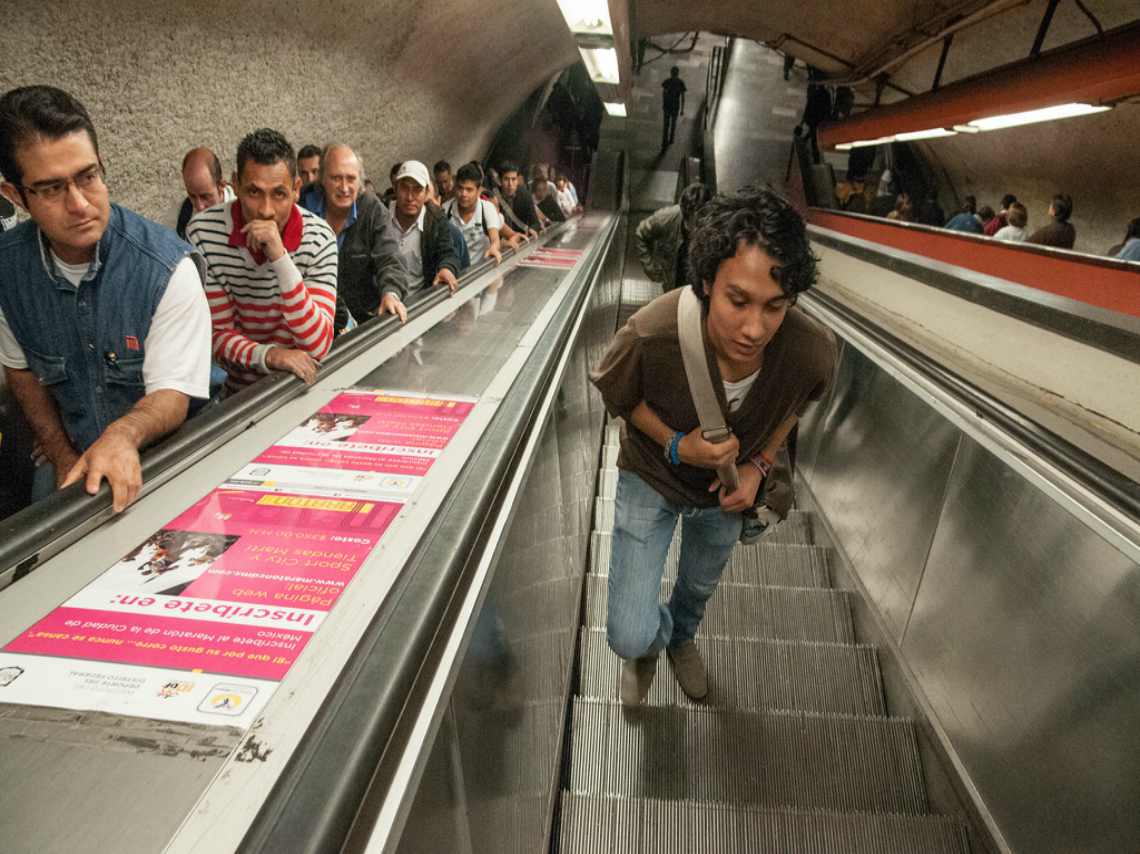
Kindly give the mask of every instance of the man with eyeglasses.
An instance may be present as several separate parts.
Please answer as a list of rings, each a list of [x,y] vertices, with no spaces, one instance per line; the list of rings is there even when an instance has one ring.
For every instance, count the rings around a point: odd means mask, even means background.
[[[0,358],[9,385],[32,427],[42,456],[32,497],[82,480],[93,495],[104,478],[110,484],[117,513],[134,500],[142,484],[138,450],[174,430],[185,420],[190,397],[208,397],[210,361],[210,319],[199,270],[200,256],[172,232],[110,201],[94,127],[85,107],[66,92],[46,85],[14,89],[0,97],[0,191],[32,218],[0,237]]]
[[[339,296],[356,323],[378,314],[396,314],[402,322],[406,320],[406,310],[397,297],[407,285],[405,273],[396,253],[396,245],[385,233],[390,217],[388,210],[374,194],[362,192],[363,167],[359,157],[348,145],[328,146],[321,161],[318,181],[301,194],[300,205],[323,218],[335,232],[338,249],[337,287]],[[343,324],[338,317],[338,330]]]

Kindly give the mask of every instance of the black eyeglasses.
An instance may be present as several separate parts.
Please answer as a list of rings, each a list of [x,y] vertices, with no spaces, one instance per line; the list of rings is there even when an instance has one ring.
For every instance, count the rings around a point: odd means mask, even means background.
[[[72,184],[85,196],[102,186],[105,174],[102,164],[95,164],[70,177],[57,180],[38,182],[31,185],[18,185],[20,189],[33,195],[48,203],[57,202],[64,198]]]

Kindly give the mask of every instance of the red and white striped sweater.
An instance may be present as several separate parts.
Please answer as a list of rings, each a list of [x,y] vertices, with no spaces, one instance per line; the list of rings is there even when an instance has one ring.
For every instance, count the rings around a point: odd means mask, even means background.
[[[287,254],[272,263],[259,253],[252,254],[245,245],[244,222],[239,200],[215,206],[194,216],[187,227],[186,239],[205,256],[207,267],[205,289],[211,312],[214,356],[228,372],[227,390],[233,392],[270,372],[264,361],[271,346],[303,350],[318,361],[325,356],[333,344],[338,260],[335,234],[323,219],[295,205],[282,235]]]

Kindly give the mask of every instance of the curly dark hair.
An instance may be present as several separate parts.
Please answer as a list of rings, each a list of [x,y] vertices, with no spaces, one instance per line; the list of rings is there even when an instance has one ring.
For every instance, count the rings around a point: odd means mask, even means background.
[[[241,140],[237,149],[236,162],[237,175],[240,179],[245,164],[250,161],[263,165],[270,165],[283,161],[287,165],[291,180],[297,177],[297,158],[293,148],[280,132],[267,128],[261,128],[250,133]]]
[[[708,300],[703,284],[714,282],[722,262],[735,256],[741,243],[762,248],[780,264],[771,269],[772,277],[792,300],[815,284],[817,259],[811,251],[803,219],[787,200],[770,189],[746,187],[733,194],[717,195],[704,205],[698,216],[695,230],[690,237],[689,270],[690,285],[703,302]]]

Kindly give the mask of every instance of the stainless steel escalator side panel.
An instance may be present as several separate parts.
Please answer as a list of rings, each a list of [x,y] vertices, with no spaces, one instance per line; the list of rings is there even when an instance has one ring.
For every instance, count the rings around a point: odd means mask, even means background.
[[[849,375],[851,363],[843,358],[846,342],[842,339],[838,339],[838,357],[835,374],[824,398],[809,406],[799,420],[795,464],[796,474],[809,481],[817,463],[823,441],[823,431],[818,427],[837,394],[837,389],[849,387],[851,380]]]
[[[806,421],[800,442],[819,451],[802,476],[837,550],[837,579],[867,593],[855,612],[861,638],[882,643],[888,704],[923,716],[924,758],[934,755],[958,781],[954,786],[996,850],[1109,852],[1140,851],[1140,755],[1136,734],[1140,728],[1140,540],[1124,518],[1077,488],[1047,461],[1033,455],[968,408],[951,400],[857,333],[843,346],[839,379],[824,412]]]
[[[947,493],[946,504],[902,649],[973,779],[1013,848],[1026,851],[1124,852],[1140,848],[1140,568],[974,442],[966,438]]]
[[[888,621],[893,639],[898,642],[903,634],[938,520],[946,483],[959,441],[959,430],[853,347],[848,346],[826,411],[820,415],[815,432],[822,444],[808,481],[880,614]]]

